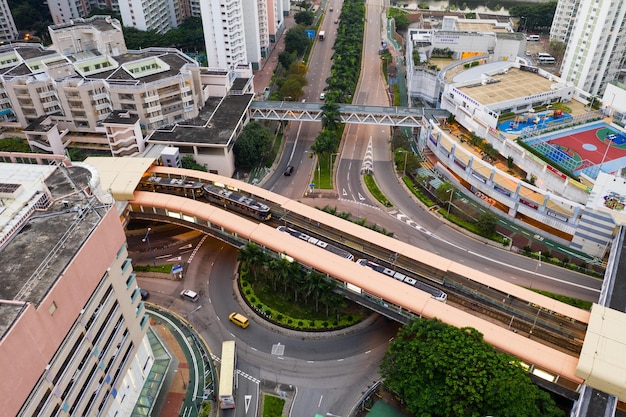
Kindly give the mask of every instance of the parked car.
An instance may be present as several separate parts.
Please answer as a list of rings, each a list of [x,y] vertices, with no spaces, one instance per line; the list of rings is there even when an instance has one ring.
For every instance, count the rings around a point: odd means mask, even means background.
[[[319,95],[320,100],[324,100],[325,98],[325,93],[320,93],[320,97]]]
[[[197,302],[199,298],[198,294],[194,291],[188,289],[184,289],[180,294],[181,297],[186,300],[194,302]]]

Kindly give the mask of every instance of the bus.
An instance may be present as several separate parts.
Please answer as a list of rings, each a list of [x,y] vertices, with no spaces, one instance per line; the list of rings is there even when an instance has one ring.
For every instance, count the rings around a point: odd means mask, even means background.
[[[219,403],[221,409],[230,409],[235,408],[234,392],[236,372],[236,350],[235,341],[224,341],[222,345],[221,363],[219,387]]]

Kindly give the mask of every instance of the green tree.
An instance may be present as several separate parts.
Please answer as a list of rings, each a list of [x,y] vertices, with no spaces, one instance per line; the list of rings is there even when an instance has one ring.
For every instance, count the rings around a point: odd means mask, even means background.
[[[497,217],[492,213],[487,211],[481,214],[476,223],[478,229],[482,235],[488,237],[492,236],[496,233],[497,223]]]
[[[0,151],[7,152],[18,152],[31,153],[32,151],[26,140],[21,138],[15,137],[9,137],[0,139]]]
[[[322,106],[321,108],[323,112],[322,117],[322,129],[335,130],[340,126],[341,122],[340,116],[339,105],[330,98],[328,98]]]
[[[308,46],[310,41],[305,31],[304,26],[298,25],[288,30],[285,35],[285,50],[291,53],[295,52],[297,56],[304,54]]]
[[[296,55],[292,53],[286,51],[282,51],[278,56],[278,60],[282,67],[286,69],[293,63],[294,63],[296,59]]]
[[[396,30],[400,31],[404,31],[408,29],[409,23],[410,23],[408,17],[405,15],[400,15],[395,18],[395,20]]]
[[[557,0],[553,0],[546,3],[527,3],[517,4],[510,7],[509,14],[513,17],[520,18],[524,17],[522,26],[526,32],[548,32],[552,24],[556,8]]]
[[[441,184],[440,184],[436,190],[435,191],[435,195],[437,199],[441,202],[443,202],[447,203],[450,201],[451,197],[451,193],[454,193],[455,188],[454,187],[450,182],[445,182]]]
[[[196,160],[194,159],[193,155],[186,155],[182,157],[181,162],[183,168],[188,169],[196,170],[200,171],[207,172],[207,168],[205,166],[198,164]]]
[[[533,384],[528,374],[521,366],[519,360],[507,354],[499,353],[483,340],[483,334],[472,328],[456,328],[436,320],[421,319],[412,322],[400,329],[395,339],[391,342],[380,367],[380,373],[385,379],[385,384],[403,399],[409,412],[418,416],[455,417],[509,416],[522,417],[548,416],[552,417],[563,416],[563,412],[557,408],[550,396]]]
[[[312,25],[314,18],[314,13],[308,10],[304,11],[297,12],[294,16],[294,19],[297,24],[308,26]]]
[[[553,39],[554,40],[550,40],[549,47],[550,52],[556,59],[558,61],[562,60],[563,57],[565,52],[566,46],[566,44],[560,41]]]
[[[267,256],[260,247],[252,242],[250,242],[240,249],[237,256],[237,260],[241,262],[243,271],[247,271],[251,274],[250,279],[252,281],[258,281],[259,273],[268,262]]]
[[[320,155],[327,154],[335,152],[338,148],[339,144],[339,139],[336,132],[323,129],[318,135],[314,143],[311,147],[311,150],[319,156]]]
[[[269,130],[260,123],[253,120],[245,126],[242,132],[236,141],[233,150],[235,157],[235,165],[241,169],[247,169],[251,168],[268,157],[271,152],[272,140],[272,136]]]
[[[300,76],[288,76],[280,88],[279,91],[280,96],[284,98],[289,96],[289,100],[299,101],[300,98],[304,95],[303,86],[304,86],[303,81]]]

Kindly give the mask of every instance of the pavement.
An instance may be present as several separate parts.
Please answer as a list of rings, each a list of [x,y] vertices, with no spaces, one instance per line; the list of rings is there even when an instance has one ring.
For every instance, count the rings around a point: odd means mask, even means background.
[[[291,12],[289,16],[284,16],[284,24],[285,29],[274,44],[274,47],[267,58],[264,62],[263,67],[258,70],[253,72],[254,78],[254,90],[257,94],[262,93],[265,89],[271,85],[273,75],[278,65],[278,56],[284,51],[285,45],[284,41],[286,32],[295,25],[293,14]]]

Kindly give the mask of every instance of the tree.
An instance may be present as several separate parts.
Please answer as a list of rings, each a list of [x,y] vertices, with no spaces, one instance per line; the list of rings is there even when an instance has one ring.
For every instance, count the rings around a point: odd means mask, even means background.
[[[290,53],[294,53],[294,52],[298,55],[302,55],[306,50],[308,46],[310,41],[307,35],[303,26],[297,25],[288,30],[285,35],[285,51],[288,51]]]
[[[385,384],[403,399],[409,412],[418,416],[455,417],[509,416],[522,417],[548,416],[552,417],[563,416],[563,412],[558,409],[549,395],[533,384],[528,374],[521,366],[519,360],[507,354],[496,352],[494,348],[483,340],[483,334],[472,328],[456,328],[436,320],[421,319],[412,322],[400,329],[397,336],[390,344],[381,364],[380,373],[385,379]]]
[[[565,52],[566,46],[566,44],[562,42],[555,39],[551,39],[549,44],[549,48],[550,52],[556,59],[558,61],[562,60],[563,57]]]
[[[278,60],[282,67],[286,69],[290,67],[291,64],[295,62],[296,58],[296,55],[292,53],[286,51],[282,51],[278,56]]]
[[[322,128],[330,130],[336,130],[341,123],[339,105],[335,102],[329,96],[321,108],[323,112],[322,117]]]
[[[9,137],[0,139],[0,151],[7,152],[20,152],[29,153],[33,152],[28,144],[27,140],[17,137]]]
[[[451,193],[454,193],[454,188],[452,184],[448,182],[443,182],[445,183],[440,184],[436,190],[435,191],[435,195],[437,199],[441,202],[449,202],[451,198]]]
[[[233,150],[235,157],[235,164],[242,169],[248,169],[252,167],[269,156],[272,144],[272,136],[268,129],[258,122],[254,121],[247,124],[238,138],[235,143]]]
[[[497,217],[492,213],[487,211],[481,214],[476,223],[476,225],[481,234],[488,237],[492,236],[496,233],[497,221]]]
[[[302,11],[298,12],[294,15],[294,19],[297,24],[308,26],[312,25],[312,24],[314,20],[314,15],[312,11],[306,10],[307,11]]]
[[[205,166],[198,164],[196,160],[194,159],[193,155],[186,155],[184,156],[183,156],[181,161],[182,165],[183,168],[188,169],[196,170],[200,171],[207,172],[207,168]]]
[[[298,101],[304,94],[302,81],[296,77],[289,76],[285,81],[280,88],[279,93],[281,97],[289,97],[289,101],[290,100]]]

